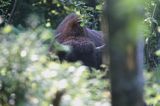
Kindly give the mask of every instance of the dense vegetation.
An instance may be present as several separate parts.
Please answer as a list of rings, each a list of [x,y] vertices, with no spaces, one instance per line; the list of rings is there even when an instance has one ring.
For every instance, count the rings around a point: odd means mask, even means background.
[[[59,61],[55,53],[60,50],[67,50],[70,48],[59,45],[56,41],[54,44],[55,49],[53,54],[49,54],[48,49],[52,40],[54,36],[54,30],[63,18],[69,13],[74,12],[81,16],[82,20],[82,26],[85,25],[91,28],[100,29],[100,18],[104,4],[104,0],[68,0],[70,1],[62,0],[0,0],[0,48],[0,106],[47,106],[51,104],[58,106],[55,101],[59,101],[61,106],[74,106],[78,104],[81,106],[110,106],[111,101],[110,88],[108,68],[103,71],[93,69],[93,73],[90,73],[89,69],[81,64],[81,62],[72,63],[64,62],[62,65]],[[159,49],[160,42],[159,31],[160,16],[159,14],[160,8],[160,4],[159,0],[145,0],[145,17],[144,22],[148,27],[144,30],[146,34],[145,39],[145,66],[144,70],[145,84],[145,94],[144,98],[147,104],[155,106],[159,106],[160,102],[160,94],[159,90],[160,76],[159,58],[160,54]],[[62,99],[57,100],[57,94],[63,94]]]
[[[92,75],[88,71],[87,67],[83,66],[79,62],[72,64],[65,62],[63,64],[59,63],[55,55],[55,61],[51,61],[49,57],[47,56],[48,52],[48,46],[46,42],[52,35],[51,31],[47,29],[42,28],[38,28],[34,30],[24,31],[22,32],[10,26],[7,26],[1,29],[1,34],[0,39],[1,37],[0,56],[1,60],[0,71],[1,69],[0,76],[0,96],[0,103],[4,106],[13,105],[20,106],[24,105],[35,106],[47,106],[53,102],[57,92],[64,92],[63,100],[61,104],[64,106],[75,106],[75,104],[79,103],[83,106],[86,104],[95,106],[94,105],[98,104],[105,105],[110,101],[105,99],[109,96],[109,91],[105,91],[107,82],[103,79],[105,73],[98,72],[94,71]]]

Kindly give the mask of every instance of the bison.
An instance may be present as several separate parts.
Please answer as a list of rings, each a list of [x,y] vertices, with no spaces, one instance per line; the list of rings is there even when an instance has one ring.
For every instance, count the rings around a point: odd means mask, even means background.
[[[82,27],[80,24],[80,18],[75,13],[71,13],[61,22],[57,28],[55,33],[56,37],[55,38],[59,43],[64,45],[68,45],[71,47],[71,51],[66,53],[59,52],[58,55],[61,61],[62,60],[66,60],[70,62],[74,62],[78,60],[81,61],[82,61],[83,64],[90,67],[95,67],[93,68],[99,69],[101,64],[102,64],[102,50],[104,47],[105,46],[103,37],[103,33],[100,31],[92,30],[86,27]]]

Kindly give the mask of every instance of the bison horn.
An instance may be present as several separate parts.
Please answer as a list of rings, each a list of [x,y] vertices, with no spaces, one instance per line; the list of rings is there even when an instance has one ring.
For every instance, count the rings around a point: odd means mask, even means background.
[[[100,50],[105,47],[105,44],[102,45],[95,48],[96,50]]]

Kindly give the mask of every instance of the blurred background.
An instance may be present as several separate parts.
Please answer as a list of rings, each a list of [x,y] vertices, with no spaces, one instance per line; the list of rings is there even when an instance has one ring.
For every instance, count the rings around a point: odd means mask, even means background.
[[[81,25],[92,29],[99,30],[103,29],[105,25],[103,27],[103,11],[105,4],[105,0],[0,0],[0,106],[111,106],[111,87],[109,78],[110,74],[107,64],[103,64],[103,69],[99,70],[93,69],[92,73],[90,73],[89,69],[80,62],[70,63],[66,62],[60,63],[56,54],[60,50],[68,51],[68,48],[57,43],[53,43],[54,49],[53,54],[49,54],[48,49],[55,35],[54,34],[55,30],[58,25],[64,18],[64,17],[73,12],[79,15],[81,19]],[[143,29],[145,34],[144,61],[145,66],[143,71],[145,79],[144,98],[146,102],[149,106],[160,106],[160,56],[160,17],[160,0],[144,0],[144,9],[145,15],[143,21],[146,27]],[[126,0],[122,0],[123,3],[129,5]],[[140,2],[134,2],[138,4]]]

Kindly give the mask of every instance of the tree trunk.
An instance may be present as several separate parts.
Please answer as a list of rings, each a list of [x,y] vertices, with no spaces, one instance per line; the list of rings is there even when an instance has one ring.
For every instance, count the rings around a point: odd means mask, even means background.
[[[144,84],[142,69],[143,71],[143,29],[143,23],[142,25],[143,19],[143,5],[141,5],[142,1],[142,0],[111,0],[107,0],[107,5],[104,13],[109,26],[109,32],[108,36],[109,40],[109,44],[110,66],[111,77],[112,99],[112,106],[142,106],[144,105],[143,98],[143,82]]]

